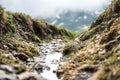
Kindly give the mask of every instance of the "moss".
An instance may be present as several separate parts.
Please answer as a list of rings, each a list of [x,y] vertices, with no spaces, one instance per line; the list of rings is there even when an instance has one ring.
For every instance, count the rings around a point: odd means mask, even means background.
[[[0,5],[0,22],[1,22],[3,15],[3,9]]]
[[[120,23],[120,17],[116,18],[118,19],[115,19],[113,24],[114,26]]]
[[[61,32],[60,33],[63,37],[63,38],[65,41],[74,40],[74,38],[76,38],[78,34],[77,33],[67,29],[63,26],[61,27],[57,27],[56,25],[57,29]]]
[[[113,28],[107,33],[105,33],[107,34],[103,36],[100,41],[100,44],[106,43],[115,39],[118,34],[117,31],[119,30],[117,28]]]
[[[5,28],[9,30],[6,31],[7,33],[10,32],[14,33],[15,31],[16,24],[15,24],[13,20],[13,16],[12,13],[8,12],[7,13],[7,19],[5,24],[7,28]]]
[[[20,60],[16,59],[10,59],[7,57],[2,56],[0,52],[0,63],[9,64],[13,65],[14,64],[19,64]]]
[[[18,67],[16,74],[17,73],[18,74],[22,73],[26,71],[26,67],[25,66],[22,66]]]
[[[33,41],[37,42],[41,42],[41,40],[38,36],[34,36]]]
[[[66,45],[63,50],[63,54],[66,55],[71,54],[75,54],[78,50],[78,49],[77,45],[73,42],[71,41],[70,43],[69,41]]]
[[[29,57],[38,56],[40,52],[38,48],[34,47],[34,45],[26,42],[24,41],[20,41],[16,40],[13,38],[14,39],[10,39],[9,42],[9,46],[8,47],[13,50],[18,51],[16,52],[24,54]]]
[[[120,61],[116,56],[112,55],[113,56],[109,57],[109,59],[105,61],[103,66],[101,68],[100,74],[98,75],[98,79],[96,80],[119,80],[120,76],[120,66],[119,61]],[[107,74],[106,75],[106,73],[107,73]]]
[[[98,26],[85,32],[84,33],[80,38],[80,40],[84,41],[88,39],[92,38],[95,33],[99,32],[99,27],[101,26]]]

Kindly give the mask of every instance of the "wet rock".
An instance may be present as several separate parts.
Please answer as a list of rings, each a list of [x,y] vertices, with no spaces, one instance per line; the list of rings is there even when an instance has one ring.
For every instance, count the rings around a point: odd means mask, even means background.
[[[39,75],[42,71],[43,72],[44,67],[43,64],[42,66],[40,62],[36,62],[32,67],[32,70],[35,70]]]
[[[48,70],[49,72],[50,68],[50,67],[46,65],[44,65],[44,68]]]
[[[31,58],[27,59],[27,62],[34,62],[35,60]]]
[[[13,67],[6,65],[0,65],[0,70],[3,70],[10,73],[14,73],[15,72],[13,68]]]
[[[56,73],[56,70],[53,70],[53,73]]]
[[[60,69],[62,70],[57,70],[56,72],[54,71],[59,79],[60,78],[61,78],[64,73],[64,70]]]
[[[21,80],[47,80],[41,77],[43,76],[33,73],[29,72],[24,72],[26,73],[23,73],[19,75],[18,74],[18,79]]]
[[[26,54],[22,53],[18,53],[20,54],[13,55],[23,61],[27,61],[28,57],[29,58]]]
[[[59,62],[59,61],[55,59],[51,61],[51,64],[58,64]]]
[[[45,53],[48,53],[48,51],[45,51]]]

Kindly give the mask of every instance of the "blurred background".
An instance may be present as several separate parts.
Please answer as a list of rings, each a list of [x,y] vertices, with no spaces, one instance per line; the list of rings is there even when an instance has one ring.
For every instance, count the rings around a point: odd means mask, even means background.
[[[62,26],[73,31],[80,32],[81,32],[87,29],[94,20],[98,17],[100,13],[104,11],[104,10],[111,2],[111,0],[0,0],[0,5],[6,10],[14,12],[18,12],[28,14],[34,18],[43,19],[52,24],[58,26]]]

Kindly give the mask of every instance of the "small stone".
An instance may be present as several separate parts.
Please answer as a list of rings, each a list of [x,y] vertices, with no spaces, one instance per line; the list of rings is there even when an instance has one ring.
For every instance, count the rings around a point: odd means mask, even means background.
[[[29,72],[25,72],[19,75],[18,76],[19,80],[47,80],[41,77],[43,76],[33,73]]]
[[[33,65],[32,69],[36,71],[36,73],[37,71],[39,75],[42,71],[43,73],[43,68],[45,67],[38,62],[37,62]]]
[[[5,65],[0,65],[0,69],[10,73],[14,73],[15,72],[13,68],[11,66]]]
[[[118,58],[119,61],[120,59],[120,57],[116,57]]]
[[[56,73],[58,78],[61,78],[62,74],[64,74],[64,70],[60,69],[62,70],[57,70]]]
[[[101,55],[106,53],[106,50],[104,49],[100,49],[99,54]]]
[[[7,45],[3,45],[4,48],[8,48]]]

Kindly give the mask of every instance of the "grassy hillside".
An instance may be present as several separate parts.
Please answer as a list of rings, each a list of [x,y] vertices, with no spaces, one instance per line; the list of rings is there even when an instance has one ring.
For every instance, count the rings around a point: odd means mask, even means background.
[[[9,63],[9,62],[8,58],[1,57],[4,55],[11,54],[16,58],[12,63],[12,59],[11,62],[13,65],[16,60],[20,61],[18,60],[26,61],[27,58],[35,56],[38,56],[40,52],[35,46],[36,43],[41,43],[43,41],[50,41],[50,40],[59,38],[65,40],[73,39],[75,36],[75,34],[74,33],[67,30],[63,28],[58,28],[54,26],[49,24],[46,22],[45,21],[31,18],[30,16],[22,13],[13,13],[6,11],[0,6],[0,56],[1,54],[0,59],[1,59],[0,62],[3,63]]]
[[[109,5],[107,9],[97,18],[95,22],[92,23],[90,28],[79,36],[80,37],[76,38],[78,40],[72,41],[74,42],[72,43],[76,45],[66,45],[65,49],[64,50],[65,53],[63,54],[73,54],[74,51],[74,55],[72,57],[73,59],[71,60],[59,69],[57,70],[57,74],[64,73],[64,75],[60,75],[63,77],[63,80],[83,80],[81,79],[88,80],[119,80],[120,78],[120,40],[120,5],[120,0],[113,0],[111,5]],[[74,46],[76,47],[71,47]],[[60,72],[61,71],[63,72]]]

